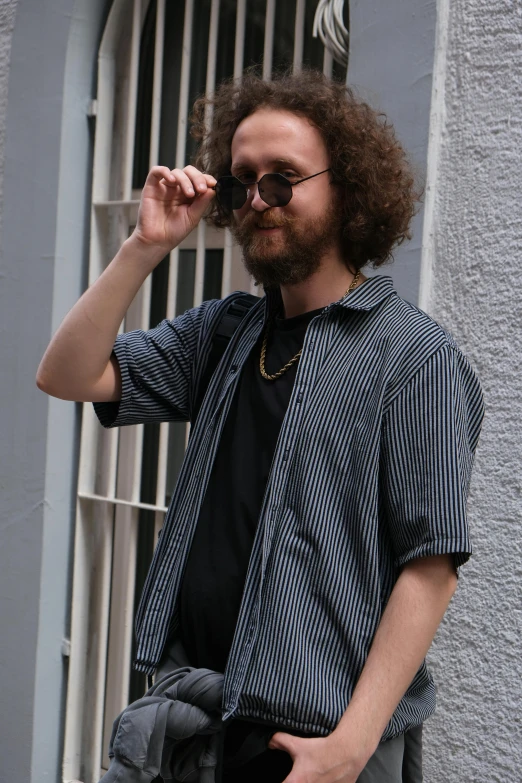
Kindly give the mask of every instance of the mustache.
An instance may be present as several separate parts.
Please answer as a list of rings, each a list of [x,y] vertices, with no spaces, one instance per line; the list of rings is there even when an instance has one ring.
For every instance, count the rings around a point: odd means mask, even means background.
[[[272,227],[282,227],[291,225],[295,222],[293,217],[277,212],[277,208],[272,208],[263,212],[257,213],[252,211],[247,214],[241,223],[241,230],[251,231],[255,227],[263,228]]]

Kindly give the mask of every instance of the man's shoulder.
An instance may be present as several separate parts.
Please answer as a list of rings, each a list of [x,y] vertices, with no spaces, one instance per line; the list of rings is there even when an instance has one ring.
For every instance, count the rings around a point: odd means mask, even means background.
[[[209,300],[202,303],[198,309],[202,319],[202,330],[204,339],[211,339],[218,328],[222,331],[224,337],[229,337],[228,331],[233,331],[253,307],[263,300],[244,291],[237,290],[220,299]]]
[[[237,303],[242,303],[255,298],[245,292],[237,290],[220,299],[207,299],[195,306],[179,314],[171,323],[181,322],[186,321],[193,324],[199,324],[203,332],[213,331],[214,327],[233,305]]]
[[[384,303],[380,313],[383,342],[388,350],[390,359],[389,392],[392,397],[409,383],[428,362],[440,356],[442,364],[453,361],[456,356],[458,365],[468,366],[469,362],[463,354],[452,334],[432,317],[417,306],[395,294]]]
[[[406,300],[395,292],[380,306],[378,315],[383,336],[387,337],[389,341],[393,341],[395,351],[405,357],[417,354],[419,350],[426,355],[429,355],[443,346],[458,348],[457,344],[452,335],[439,323],[432,317],[417,306]]]
[[[244,291],[236,290],[222,298],[209,300],[204,301],[200,307],[207,308],[213,312],[224,312],[233,304],[239,302],[247,302],[253,305],[261,301],[261,298]]]
[[[450,334],[434,319],[418,307],[400,296],[394,287],[392,278],[385,275],[376,275],[368,279],[346,302],[346,309],[367,314],[371,332],[381,340],[388,341],[397,353],[407,353],[413,345],[423,344],[429,349],[430,343],[435,347],[449,342],[455,344]]]

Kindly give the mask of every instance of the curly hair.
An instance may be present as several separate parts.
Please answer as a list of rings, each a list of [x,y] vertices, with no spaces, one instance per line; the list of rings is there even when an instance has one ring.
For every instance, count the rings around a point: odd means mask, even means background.
[[[356,97],[355,93],[343,83],[328,78],[318,71],[306,69],[298,73],[280,73],[271,81],[263,81],[251,70],[247,70],[241,82],[231,80],[222,83],[211,98],[202,97],[196,101],[191,118],[192,126],[191,133],[201,143],[193,165],[218,177],[230,174],[232,138],[241,121],[262,107],[285,110],[306,118],[319,130],[329,153],[332,181],[341,188],[342,248],[349,266],[358,269],[369,263],[377,267],[392,259],[392,249],[411,237],[409,228],[420,195],[412,168],[387,118]],[[232,215],[214,200],[206,218],[208,222],[218,227],[231,226]]]

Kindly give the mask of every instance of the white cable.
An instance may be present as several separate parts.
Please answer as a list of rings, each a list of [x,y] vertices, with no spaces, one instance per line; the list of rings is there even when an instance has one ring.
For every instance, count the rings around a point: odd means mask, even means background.
[[[324,45],[331,53],[334,59],[342,65],[347,66],[348,62],[349,33],[344,25],[343,14],[344,0],[320,0],[317,7],[314,19],[313,32],[313,37],[319,37]]]

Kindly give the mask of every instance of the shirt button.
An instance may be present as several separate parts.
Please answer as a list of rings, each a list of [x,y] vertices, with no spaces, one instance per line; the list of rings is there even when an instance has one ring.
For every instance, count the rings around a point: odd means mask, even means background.
[[[303,399],[303,397],[302,393],[300,393],[297,398],[297,403],[301,403]]]
[[[233,373],[237,372],[238,366],[235,364],[231,366],[231,373]]]
[[[288,449],[284,452],[283,457],[283,461],[287,461],[289,455],[289,451]]]

